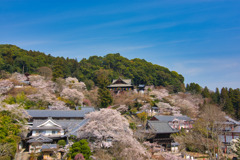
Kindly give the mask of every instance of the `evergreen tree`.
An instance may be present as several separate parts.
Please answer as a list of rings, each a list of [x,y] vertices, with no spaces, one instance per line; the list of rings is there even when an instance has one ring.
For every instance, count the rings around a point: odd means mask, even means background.
[[[227,98],[225,103],[223,107],[223,111],[224,111],[229,114],[232,115],[233,115],[234,111],[233,105],[230,98]]]
[[[211,93],[212,94],[210,94],[213,102],[217,104],[220,104],[220,95],[218,87],[217,89],[216,87],[216,91]]]
[[[105,108],[112,104],[113,100],[113,99],[110,92],[107,88],[107,85],[111,83],[110,82],[108,78],[110,73],[108,70],[103,70],[101,69],[96,72],[98,87],[99,85],[98,93],[98,97],[100,104],[99,104],[101,108]]]
[[[229,97],[228,98],[228,93],[227,88],[222,88],[221,90],[220,101],[222,105],[225,105],[226,101]]]
[[[214,101],[218,104],[220,104],[220,93],[218,88],[216,88],[215,94],[216,100]]]
[[[199,84],[195,83],[189,83],[191,84],[187,84],[186,89],[186,91],[188,91],[194,94],[200,94],[201,92],[201,86]]]
[[[98,98],[100,102],[100,106],[101,108],[105,108],[112,104],[113,100],[113,99],[109,90],[105,87],[103,88],[99,88],[98,91]]]
[[[202,93],[203,98],[209,98],[210,97],[210,93],[208,87],[207,89],[206,85],[202,92],[201,95]]]

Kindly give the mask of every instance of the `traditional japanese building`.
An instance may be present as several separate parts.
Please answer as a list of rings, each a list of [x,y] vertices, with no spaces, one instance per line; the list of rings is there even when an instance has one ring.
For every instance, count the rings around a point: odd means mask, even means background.
[[[134,88],[132,84],[132,83],[131,79],[127,79],[117,78],[119,79],[114,79],[111,85],[107,86],[108,89],[112,91],[124,91],[133,90]]]
[[[162,115],[159,115],[152,117],[151,120],[154,121],[166,122],[167,123],[174,129],[176,129],[181,130],[182,128],[185,129],[191,129],[193,124],[193,120],[190,117],[186,116],[170,116]]]
[[[150,134],[154,134],[154,136],[148,140],[151,142],[156,142],[159,144],[160,144],[168,149],[172,148],[175,143],[172,137],[171,138],[171,134],[179,132],[182,128],[187,129],[188,129],[192,128],[192,124],[193,122],[190,117],[184,116],[165,116],[161,115],[159,116],[155,116],[148,121],[147,124],[147,130],[148,130]]]
[[[230,144],[233,139],[236,139],[240,137],[240,122],[235,120],[228,116],[225,116],[226,121],[221,124],[222,126],[222,132],[219,136],[219,138],[223,144],[224,145],[223,148],[224,153],[230,153],[231,149],[231,144]]]
[[[90,107],[82,107],[82,109],[80,110],[26,110],[30,117],[28,124],[29,126],[29,132],[27,136],[22,138],[22,144],[28,149],[29,149],[30,154],[32,152],[38,153],[36,152],[41,152],[43,149],[43,145],[48,146],[52,144],[57,144],[58,141],[63,139],[64,140],[68,143],[68,137],[72,136],[77,136],[77,133],[79,129],[85,125],[88,121],[87,119],[84,119],[85,115],[86,114],[94,111],[94,108]]]

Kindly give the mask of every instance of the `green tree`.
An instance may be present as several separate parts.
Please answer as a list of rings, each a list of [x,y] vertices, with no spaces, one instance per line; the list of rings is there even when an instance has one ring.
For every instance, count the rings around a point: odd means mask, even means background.
[[[100,102],[100,106],[101,108],[105,108],[112,104],[113,103],[113,99],[109,90],[105,87],[103,88],[99,88],[98,91],[98,98]]]
[[[110,92],[107,88],[107,85],[111,83],[110,82],[108,76],[111,73],[107,70],[103,70],[101,69],[96,72],[98,87],[99,85],[98,94],[98,98],[100,103],[100,107],[103,108],[105,108],[112,104],[113,100],[113,99]]]
[[[224,111],[229,114],[232,115],[233,115],[234,111],[233,105],[230,98],[227,98],[225,104],[224,102],[223,111]]]
[[[218,88],[216,88],[216,90],[214,94],[213,101],[218,104],[220,104],[220,93]]]
[[[209,98],[210,97],[210,93],[208,87],[207,89],[206,85],[201,94],[203,97],[204,98]]]
[[[202,89],[201,90],[201,86],[199,84],[195,83],[189,83],[191,84],[187,84],[186,89],[186,91],[190,92],[194,94],[200,94]]]
[[[18,123],[15,119],[16,118],[14,114],[13,116],[9,111],[1,111],[0,114],[0,146],[8,146],[8,150],[5,152],[1,152],[0,157],[5,157],[6,159],[10,156],[12,160],[14,156],[17,148],[17,144],[19,143],[21,138],[20,137],[19,135],[21,131],[20,129],[20,125]]]
[[[79,141],[74,143],[70,149],[69,151],[69,155],[73,160],[74,158],[78,153],[82,153],[85,159],[88,160],[89,160],[92,153],[91,154],[91,150],[86,139],[83,139]]]
[[[66,141],[64,140],[60,140],[59,139],[58,144],[60,147],[64,147],[66,145]]]

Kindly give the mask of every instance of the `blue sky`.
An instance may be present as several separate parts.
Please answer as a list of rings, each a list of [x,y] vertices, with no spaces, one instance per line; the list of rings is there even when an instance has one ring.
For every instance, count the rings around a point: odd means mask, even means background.
[[[214,91],[216,87],[225,87],[240,88],[240,0],[148,0],[142,1],[130,0],[111,0],[107,1],[103,0],[72,1],[30,0],[1,0],[0,9],[0,44],[13,44],[28,50],[38,50],[54,56],[60,56],[80,59],[95,55],[103,56],[109,53],[120,53],[121,55],[130,59],[135,58],[141,58],[156,64],[167,67],[171,70],[177,71],[185,77],[185,83],[195,82],[203,86],[207,86]]]

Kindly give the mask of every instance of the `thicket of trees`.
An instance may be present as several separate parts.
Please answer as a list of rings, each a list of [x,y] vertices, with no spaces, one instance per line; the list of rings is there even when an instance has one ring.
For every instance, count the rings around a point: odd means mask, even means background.
[[[187,84],[186,89],[186,91],[187,91],[194,94],[200,94],[204,97],[202,98],[208,98],[212,101],[210,102],[219,105],[219,107],[229,115],[234,117],[238,119],[240,119],[240,90],[239,88],[235,89],[229,88],[222,88],[220,92],[218,88],[213,92],[209,90],[207,87],[203,88],[199,85],[195,83],[194,83]]]
[[[168,86],[175,92],[184,90],[184,77],[176,72],[175,71],[171,71],[167,68],[157,65],[153,64],[142,59],[137,58],[130,60],[121,56],[119,53],[113,54],[109,54],[103,57],[99,56],[92,56],[87,59],[82,59],[79,63],[76,59],[72,59],[60,57],[54,57],[49,54],[47,55],[41,52],[37,51],[29,51],[21,49],[19,47],[12,45],[0,45],[0,70],[4,70],[10,73],[17,72],[39,73],[39,67],[48,67],[52,69],[52,73],[53,79],[60,77],[66,78],[67,77],[77,77],[80,81],[84,81],[88,84],[92,85],[92,81],[93,82],[98,85],[97,74],[100,69],[106,69],[109,73],[108,77],[111,80],[120,76],[124,78],[128,78],[132,79],[135,85],[141,84],[161,86]]]
[[[14,158],[16,150],[17,150],[17,145],[20,141],[20,132],[21,134],[20,126],[16,120],[16,115],[15,115],[8,111],[1,111],[0,114],[0,160],[9,160]]]

